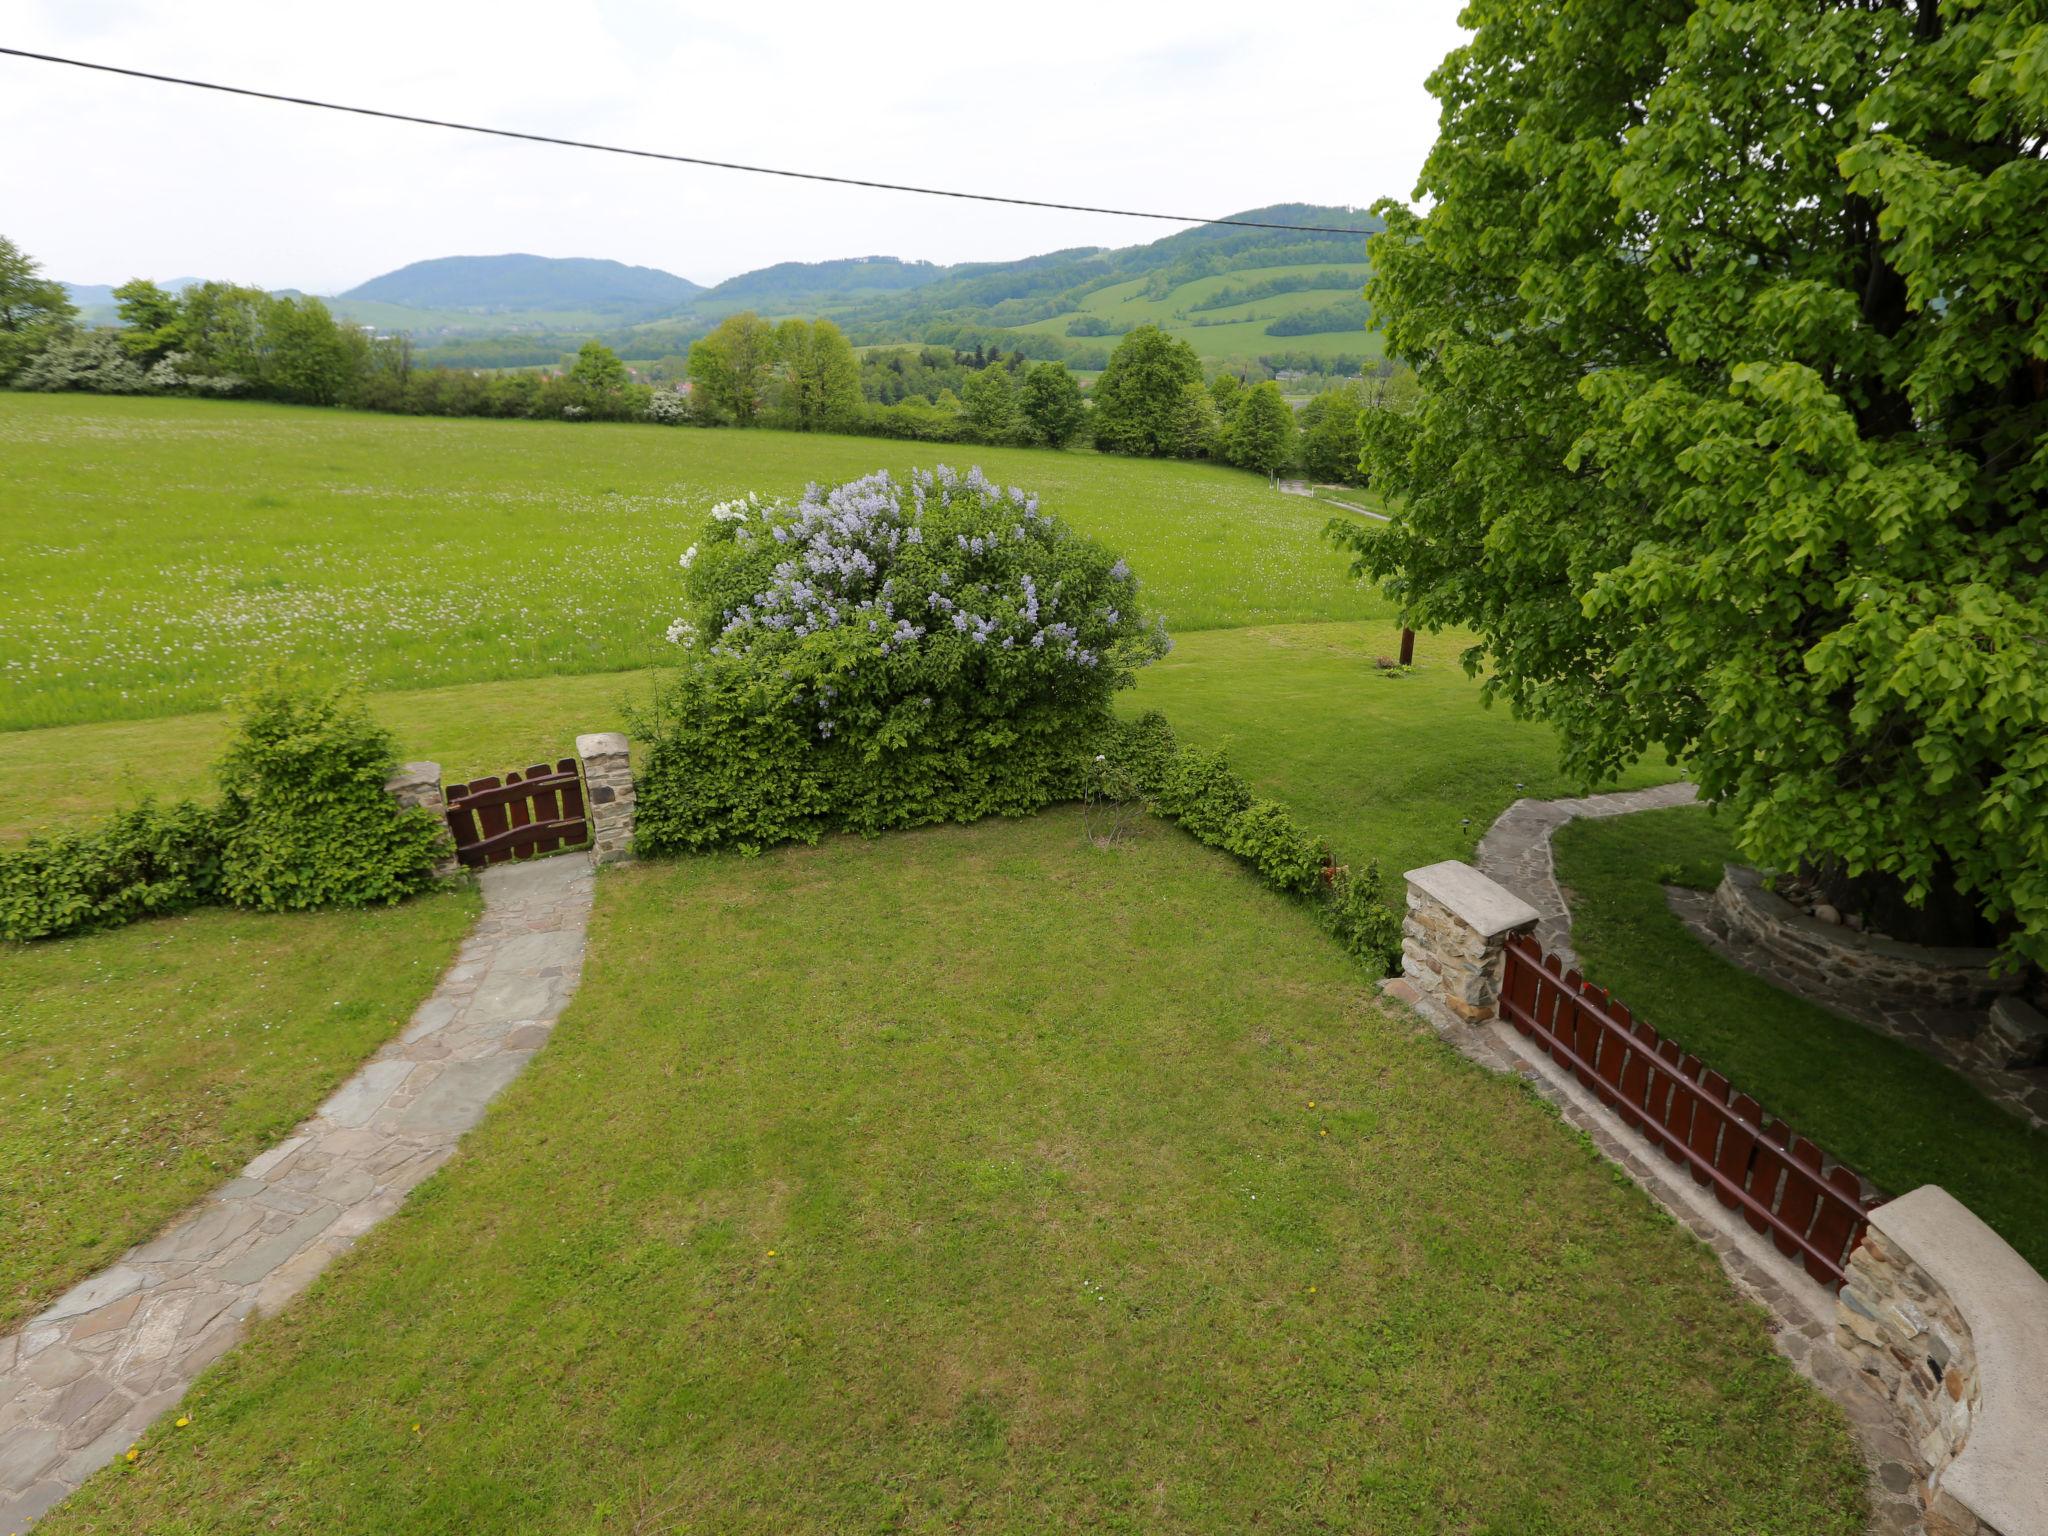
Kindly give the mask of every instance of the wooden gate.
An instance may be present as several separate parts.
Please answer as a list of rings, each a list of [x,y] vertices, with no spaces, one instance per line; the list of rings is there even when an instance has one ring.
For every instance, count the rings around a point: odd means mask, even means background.
[[[473,867],[535,857],[587,844],[589,838],[582,784],[574,758],[563,758],[551,768],[545,763],[507,772],[502,779],[490,776],[446,787],[446,817],[456,845],[456,857],[463,866]]]
[[[1755,1099],[1731,1089],[1729,1081],[1631,1015],[1626,1007],[1543,952],[1532,937],[1517,934],[1508,942],[1499,1015],[1572,1072],[1605,1105],[1713,1192],[1723,1206],[1740,1211],[1753,1230],[1769,1235],[1781,1253],[1799,1260],[1809,1275],[1832,1289],[1844,1283],[1846,1262],[1869,1224],[1861,1179],[1843,1165],[1826,1168],[1820,1148],[1763,1113]]]

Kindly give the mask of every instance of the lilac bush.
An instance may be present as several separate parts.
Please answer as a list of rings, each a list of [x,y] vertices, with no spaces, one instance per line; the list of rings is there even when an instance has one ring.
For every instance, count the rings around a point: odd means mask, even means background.
[[[1128,564],[1041,509],[1037,496],[941,465],[899,482],[884,471],[828,489],[813,485],[793,504],[750,497],[716,506],[681,556],[686,608],[667,629],[679,664],[642,731],[653,739],[637,823],[647,852],[733,843],[750,848],[839,826],[862,830],[1025,811],[1078,791],[1095,740],[1110,722],[1110,698],[1169,645],[1162,625],[1147,614]]]

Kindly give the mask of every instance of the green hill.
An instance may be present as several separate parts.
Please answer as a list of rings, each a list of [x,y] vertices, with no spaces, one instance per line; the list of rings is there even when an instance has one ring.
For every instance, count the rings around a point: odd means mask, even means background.
[[[373,279],[338,296],[339,301],[403,306],[415,310],[441,310],[473,315],[593,315],[621,320],[641,319],[681,305],[704,291],[702,286],[665,271],[594,258],[552,258],[523,254],[453,256],[416,262]]]

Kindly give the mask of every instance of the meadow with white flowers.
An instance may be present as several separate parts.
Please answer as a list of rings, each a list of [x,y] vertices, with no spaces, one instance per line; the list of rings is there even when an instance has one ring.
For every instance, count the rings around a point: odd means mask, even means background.
[[[685,536],[713,506],[745,494],[796,495],[806,483],[909,470],[912,446],[824,435],[651,430],[643,426],[408,418],[248,403],[0,393],[0,590],[0,730],[213,710],[251,668],[276,658],[302,661],[382,690],[630,669],[658,661]],[[1249,624],[1385,616],[1388,604],[1349,581],[1320,536],[1328,508],[1273,493],[1260,478],[1220,466],[990,447],[974,456],[991,477],[1030,484],[1078,528],[1143,554],[1150,595],[1176,633]]]

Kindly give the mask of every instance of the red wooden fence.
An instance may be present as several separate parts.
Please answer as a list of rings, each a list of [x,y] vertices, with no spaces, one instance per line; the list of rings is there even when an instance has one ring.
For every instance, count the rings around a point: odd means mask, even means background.
[[[551,769],[545,763],[506,773],[503,780],[488,776],[463,784],[449,784],[446,790],[446,813],[460,864],[472,867],[514,859],[526,859],[589,842],[581,780],[574,758],[563,758]]]
[[[1500,1014],[1573,1072],[1581,1084],[1717,1196],[1723,1206],[1740,1211],[1753,1229],[1769,1235],[1781,1253],[1799,1259],[1810,1276],[1832,1288],[1844,1282],[1846,1260],[1868,1226],[1861,1179],[1840,1164],[1824,1171],[1821,1149],[1763,1113],[1754,1098],[1731,1091],[1729,1081],[1631,1015],[1627,1008],[1544,953],[1532,937],[1520,934],[1508,940]]]

